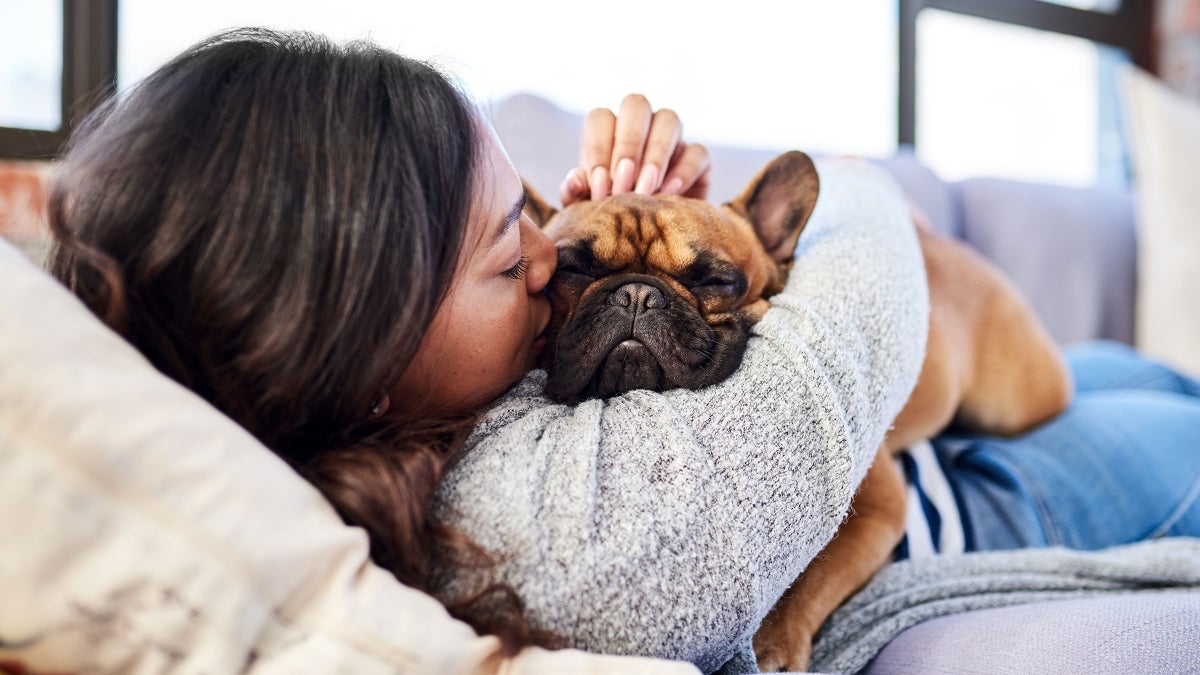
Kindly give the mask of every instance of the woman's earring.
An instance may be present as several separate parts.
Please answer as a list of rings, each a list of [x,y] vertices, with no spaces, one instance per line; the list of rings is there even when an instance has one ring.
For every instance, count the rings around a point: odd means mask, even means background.
[[[390,408],[390,399],[388,395],[384,394],[383,398],[376,402],[369,411],[368,420],[374,420],[380,418]]]

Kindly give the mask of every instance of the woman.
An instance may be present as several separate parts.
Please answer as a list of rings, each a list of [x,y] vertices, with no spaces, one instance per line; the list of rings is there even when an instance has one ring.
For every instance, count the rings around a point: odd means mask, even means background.
[[[920,365],[929,314],[920,255],[901,197],[876,171],[854,163],[823,166],[822,202],[806,232],[791,281],[758,326],[741,369],[726,382],[702,391],[640,392],[570,408],[550,404],[540,395],[544,374],[531,372],[549,312],[542,292],[556,265],[554,247],[523,213],[520,179],[486,124],[444,77],[424,65],[362,43],[339,48],[313,36],[246,30],[226,33],[195,46],[91,117],[76,137],[53,190],[54,273],[165,373],[196,391],[257,436],[322,491],[346,521],[369,531],[373,558],[404,583],[438,595],[456,615],[516,646],[531,642],[675,657],[714,669],[751,636],[765,612],[833,535],[888,426],[910,392]],[[632,97],[617,116],[591,115],[585,135],[584,165],[564,182],[563,201],[631,190],[704,195],[708,157],[702,148],[680,144],[678,121]]]
[[[373,558],[409,585],[438,594],[457,616],[518,643],[551,638],[525,630],[512,594],[488,582],[502,580],[524,600],[534,628],[569,632],[552,612],[579,609],[567,638],[621,626],[611,637],[626,650],[677,655],[710,664],[726,656],[834,532],[889,422],[902,404],[918,372],[928,313],[918,250],[899,197],[889,190],[838,215],[806,237],[808,273],[795,274],[792,307],[760,322],[757,333],[772,347],[750,350],[741,373],[709,391],[637,395],[571,409],[546,405],[535,373],[477,422],[469,448],[463,448],[476,409],[521,380],[532,364],[549,311],[542,291],[556,263],[554,248],[521,212],[522,185],[499,145],[461,94],[430,68],[365,44],[339,48],[313,37],[242,30],[213,38],[186,52],[94,116],[74,141],[55,187],[52,209],[62,243],[53,262],[55,273],[164,372],[199,393],[258,437],[322,490],[346,520],[371,532]],[[662,158],[667,189],[703,190],[703,154],[655,144],[657,119],[643,115],[647,167]],[[827,181],[826,194],[876,188],[877,174],[855,164]],[[644,599],[640,622],[607,610],[606,595],[621,589]],[[681,609],[674,628],[646,630],[667,608]],[[633,570],[664,566],[680,584],[665,587],[658,573],[635,577]],[[473,494],[497,470],[528,470]],[[745,577],[750,560],[771,559],[771,573]],[[615,162],[615,189],[629,189],[628,163]],[[784,506],[787,516],[773,521],[753,512]],[[608,189],[608,178],[596,170],[589,192]],[[457,461],[451,484],[439,480],[449,458]],[[862,255],[881,261],[869,271],[851,263]]]

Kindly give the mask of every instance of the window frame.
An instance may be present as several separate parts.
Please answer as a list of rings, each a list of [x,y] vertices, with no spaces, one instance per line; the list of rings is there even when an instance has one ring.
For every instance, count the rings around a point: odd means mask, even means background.
[[[1151,72],[1156,72],[1153,32],[1153,2],[1149,0],[1122,0],[1118,9],[1113,12],[1081,9],[1038,0],[910,0],[898,0],[898,49],[898,141],[900,145],[916,146],[916,103],[917,95],[916,76],[918,55],[916,29],[918,14],[925,9],[933,9],[1080,38],[1121,49],[1127,53],[1133,63]]]
[[[0,126],[0,159],[45,159],[54,157],[60,152],[74,127],[93,109],[116,91],[117,31],[117,0],[63,0],[63,56],[60,128],[52,131]]]

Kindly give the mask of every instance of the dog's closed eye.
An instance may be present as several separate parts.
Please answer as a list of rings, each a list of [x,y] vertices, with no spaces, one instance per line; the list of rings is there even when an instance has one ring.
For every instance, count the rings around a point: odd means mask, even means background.
[[[740,297],[747,289],[747,280],[745,274],[731,263],[718,259],[706,252],[701,252],[677,278],[694,293],[715,294],[734,297]]]
[[[614,271],[599,262],[587,241],[559,247],[556,274],[592,280],[608,275]]]

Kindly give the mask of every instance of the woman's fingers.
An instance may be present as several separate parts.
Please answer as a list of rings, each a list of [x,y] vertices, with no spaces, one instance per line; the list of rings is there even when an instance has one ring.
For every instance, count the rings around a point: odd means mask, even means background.
[[[670,165],[670,161],[680,143],[682,132],[682,125],[677,114],[671,109],[662,109],[653,114],[643,153],[641,166],[636,183],[633,188],[635,192],[642,194],[653,194],[661,187],[666,168]]]
[[[612,194],[623,194],[633,190],[643,159],[643,152],[650,130],[653,114],[653,110],[645,96],[638,94],[630,94],[622,100],[616,120],[611,162],[612,180]]]
[[[565,207],[575,202],[588,199],[590,195],[590,188],[587,173],[582,167],[575,167],[568,172],[559,188],[560,203]]]
[[[591,199],[601,199],[609,195],[612,187],[610,172],[614,147],[614,135],[616,127],[616,116],[608,109],[598,108],[591,111],[585,118],[580,147],[581,167],[585,171]]]
[[[710,155],[706,147],[698,143],[687,144],[681,143],[676,146],[676,150],[659,194],[670,195],[681,195],[687,197],[701,199],[707,198],[712,163]]]
[[[703,145],[682,143],[682,125],[677,114],[669,109],[654,111],[645,96],[632,93],[623,99],[617,114],[602,108],[592,110],[585,119],[580,148],[581,165],[567,174],[559,190],[564,206],[585,199],[600,200],[612,194],[628,193],[680,195],[706,199],[712,158]]]

